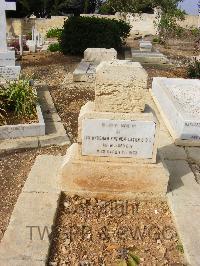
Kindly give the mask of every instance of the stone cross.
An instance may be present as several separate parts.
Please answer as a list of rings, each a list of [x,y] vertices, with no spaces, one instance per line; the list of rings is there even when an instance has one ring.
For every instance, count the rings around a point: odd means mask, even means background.
[[[7,2],[4,0],[0,0],[0,41],[0,52],[6,52],[7,50],[6,33],[6,10],[16,10],[16,3],[14,2]]]

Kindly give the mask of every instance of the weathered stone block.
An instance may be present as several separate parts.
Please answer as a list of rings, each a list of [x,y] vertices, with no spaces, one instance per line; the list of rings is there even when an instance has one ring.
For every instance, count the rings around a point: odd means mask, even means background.
[[[101,112],[140,112],[144,110],[145,103],[144,102],[144,95],[147,87],[147,83],[148,75],[140,63],[136,63],[124,60],[114,60],[116,61],[103,62],[97,67],[95,97],[95,110]]]
[[[117,59],[117,51],[113,48],[109,49],[103,48],[89,48],[85,50],[84,55],[84,60],[86,61],[97,62],[99,63],[103,61],[109,61]]]
[[[72,193],[76,193],[91,197],[98,197],[108,199],[114,199],[123,198],[127,199],[132,198],[143,198],[147,199],[155,197],[156,198],[163,198],[166,196],[169,177],[167,170],[163,167],[162,163],[154,164],[131,163],[115,162],[104,162],[96,160],[97,161],[85,161],[85,156],[79,157],[78,144],[73,144],[68,150],[63,163],[61,177],[61,185],[63,190]]]

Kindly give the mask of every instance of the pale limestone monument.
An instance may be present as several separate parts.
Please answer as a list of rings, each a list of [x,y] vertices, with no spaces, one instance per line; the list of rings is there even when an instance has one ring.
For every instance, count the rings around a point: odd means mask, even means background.
[[[113,48],[109,49],[103,48],[89,48],[84,51],[84,60],[86,61],[90,61],[94,62],[99,63],[103,61],[110,61],[116,59],[117,59],[117,51]]]
[[[108,61],[117,59],[117,51],[113,48],[109,49],[103,48],[89,48],[84,51],[84,58],[77,67],[73,73],[73,78],[74,82],[94,82],[96,75],[96,69],[100,62],[104,61]]]
[[[200,80],[191,79],[171,78],[154,78],[152,88],[152,95],[155,102],[170,133],[174,140],[175,144],[179,145],[192,146],[200,146]]]
[[[127,112],[125,113],[134,112],[140,112],[144,110],[145,104],[144,99],[145,91],[147,87],[147,79],[148,77],[146,72],[140,63],[135,62],[135,63],[124,60],[116,60],[114,61],[106,62],[102,62],[97,68],[96,84],[95,97],[95,106],[97,111],[106,112]]]
[[[133,198],[138,197],[142,198],[165,197],[167,190],[169,176],[162,163],[157,161],[157,151],[158,123],[152,112],[148,112],[144,110],[144,102],[141,98],[141,94],[148,93],[147,88],[147,80],[148,76],[146,72],[139,63],[129,62],[125,60],[115,60],[113,61],[103,62],[97,67],[95,91],[95,102],[89,102],[81,109],[79,117],[78,143],[72,145],[68,150],[63,162],[61,173],[61,179],[63,190],[90,196],[99,196],[107,198]]]
[[[19,78],[20,70],[21,70],[20,66],[15,66],[15,51],[10,51],[7,46],[6,35],[6,16],[5,11],[8,10],[16,10],[16,3],[14,2],[7,2],[4,0],[0,0],[0,29],[1,27],[0,34],[0,80],[1,82],[7,80],[14,80]]]

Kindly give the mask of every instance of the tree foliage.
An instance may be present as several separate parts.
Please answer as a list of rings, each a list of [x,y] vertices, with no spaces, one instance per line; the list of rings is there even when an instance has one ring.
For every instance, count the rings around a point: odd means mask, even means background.
[[[48,17],[52,15],[63,15],[71,13],[78,15],[82,13],[94,13],[95,11],[102,1],[100,0],[16,0],[17,6],[17,12],[10,11],[8,12],[8,16],[17,17],[24,17],[29,16],[33,14],[37,17]]]

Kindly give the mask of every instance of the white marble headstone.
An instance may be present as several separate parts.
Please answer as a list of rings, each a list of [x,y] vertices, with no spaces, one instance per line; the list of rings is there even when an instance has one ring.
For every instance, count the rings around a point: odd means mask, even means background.
[[[141,159],[151,159],[153,155],[153,150],[155,139],[155,134],[156,126],[155,122],[151,121],[144,121],[122,120],[98,119],[84,119],[82,122],[82,155],[86,155],[106,157],[134,158]]]
[[[170,126],[172,136],[175,134],[178,139],[185,140],[189,140],[200,141],[200,80],[191,79],[161,78],[154,78],[153,83],[152,92],[162,111]]]

